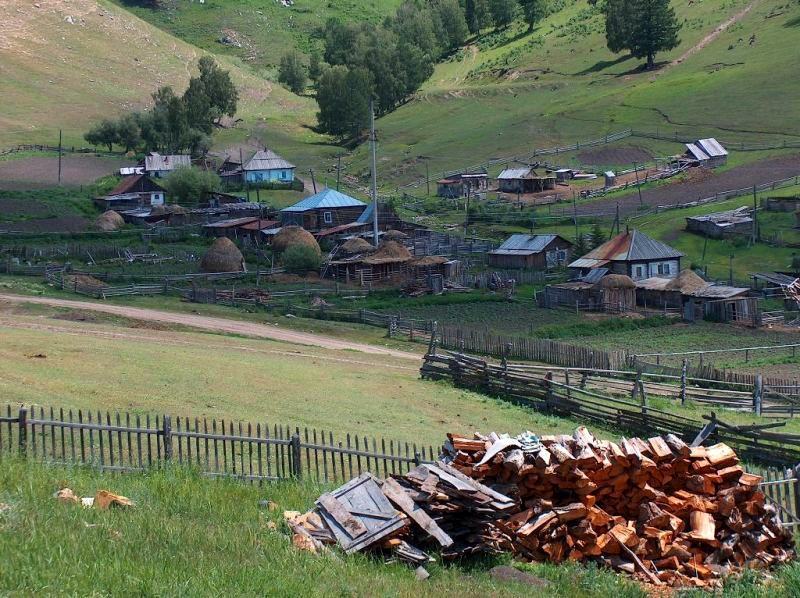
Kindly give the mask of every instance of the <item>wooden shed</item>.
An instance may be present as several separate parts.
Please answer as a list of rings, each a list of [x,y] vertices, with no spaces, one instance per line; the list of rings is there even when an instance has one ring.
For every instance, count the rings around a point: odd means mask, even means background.
[[[501,192],[522,194],[533,193],[555,189],[556,185],[556,176],[551,173],[540,175],[531,167],[523,167],[521,168],[509,168],[502,171],[497,178],[498,182],[498,190]]]
[[[572,242],[557,234],[513,234],[497,248],[488,253],[488,264],[494,267],[506,269],[522,269],[526,268],[543,270],[563,266],[568,263],[573,245]]]
[[[793,196],[791,197],[768,197],[761,200],[762,207],[768,211],[781,212],[796,212],[800,211],[800,196]]]
[[[595,298],[597,307],[600,311],[619,313],[634,310],[636,306],[636,285],[632,279],[626,275],[614,274],[608,274],[600,279],[600,281],[593,286],[592,293]]]
[[[686,230],[711,238],[718,239],[739,235],[752,235],[754,223],[752,215],[752,209],[745,205],[737,209],[686,218]]]

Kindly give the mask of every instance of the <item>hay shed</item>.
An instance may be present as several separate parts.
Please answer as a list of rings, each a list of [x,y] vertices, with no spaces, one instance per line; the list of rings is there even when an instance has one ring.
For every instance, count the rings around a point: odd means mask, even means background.
[[[312,234],[301,227],[294,225],[282,227],[272,240],[272,247],[275,252],[282,253],[291,246],[299,245],[310,247],[319,255],[321,255],[321,250],[319,244]]]
[[[353,237],[344,242],[340,247],[339,252],[340,253],[345,256],[351,256],[361,254],[368,254],[375,250],[374,246],[362,237]]]
[[[381,237],[382,241],[400,241],[404,240],[408,238],[407,234],[395,229],[391,229],[386,231],[385,231]]]
[[[410,261],[413,257],[409,250],[404,246],[395,241],[385,241],[368,257],[364,259],[364,263],[375,265],[403,263]]]
[[[592,288],[592,293],[598,305],[603,311],[620,313],[635,309],[636,303],[636,285],[632,279],[626,275],[614,274],[608,274],[600,279]]]
[[[112,210],[108,210],[96,218],[94,225],[96,229],[105,232],[113,232],[124,226],[125,222],[121,215],[115,211]]]
[[[225,237],[221,237],[216,239],[209,249],[204,255],[200,264],[201,271],[208,273],[233,272],[246,271],[245,263],[243,255],[236,245],[229,239]]]

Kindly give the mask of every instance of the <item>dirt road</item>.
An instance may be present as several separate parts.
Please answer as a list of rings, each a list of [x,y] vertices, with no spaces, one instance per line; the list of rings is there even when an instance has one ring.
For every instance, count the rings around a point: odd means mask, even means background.
[[[332,349],[358,351],[363,353],[390,356],[396,358],[418,361],[420,355],[366,344],[346,341],[327,336],[284,329],[268,325],[215,317],[187,314],[144,308],[41,297],[0,294],[0,301],[15,303],[29,303],[107,313],[138,320],[187,326],[201,330],[283,341],[291,343]]]

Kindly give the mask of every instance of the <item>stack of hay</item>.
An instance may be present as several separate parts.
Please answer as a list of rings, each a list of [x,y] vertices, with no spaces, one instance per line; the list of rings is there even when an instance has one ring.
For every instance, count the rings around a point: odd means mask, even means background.
[[[94,225],[96,229],[105,232],[112,232],[120,229],[126,223],[120,214],[112,210],[108,210],[96,218]]]
[[[408,238],[408,235],[398,230],[392,229],[385,231],[381,237],[382,241],[401,241]]]
[[[395,241],[384,241],[374,252],[364,259],[364,263],[374,265],[394,263],[402,263],[410,261],[413,257],[409,250],[404,246]]]
[[[360,237],[353,237],[344,242],[339,248],[339,252],[342,256],[349,257],[357,255],[372,253],[375,249],[374,246],[364,239]]]
[[[209,249],[204,255],[201,260],[200,267],[202,272],[211,273],[236,272],[246,271],[245,263],[243,255],[236,245],[232,241],[226,237],[219,237],[213,243]]]
[[[669,291],[677,291],[686,294],[700,290],[710,285],[691,269],[685,269],[681,271],[677,277],[669,281],[664,288]]]
[[[306,246],[311,248],[319,255],[321,255],[321,250],[317,241],[311,233],[299,226],[291,225],[282,227],[275,236],[272,242],[272,247],[275,252],[282,253],[292,246]]]

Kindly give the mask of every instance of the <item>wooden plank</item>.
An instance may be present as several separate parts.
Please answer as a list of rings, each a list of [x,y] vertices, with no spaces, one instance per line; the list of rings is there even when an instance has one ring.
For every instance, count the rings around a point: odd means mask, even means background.
[[[424,530],[438,541],[441,546],[448,547],[453,544],[452,538],[441,529],[438,525],[422,508],[418,506],[394,479],[388,478],[383,483],[381,489],[383,494],[419,525]]]
[[[365,525],[351,514],[345,506],[340,501],[330,494],[326,493],[319,497],[318,502],[342,527],[352,538],[356,538],[361,535],[366,533],[367,529]]]

